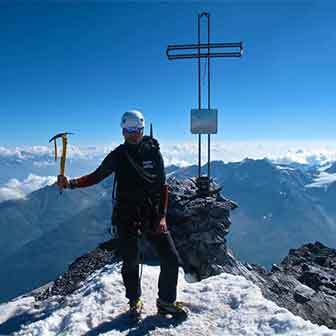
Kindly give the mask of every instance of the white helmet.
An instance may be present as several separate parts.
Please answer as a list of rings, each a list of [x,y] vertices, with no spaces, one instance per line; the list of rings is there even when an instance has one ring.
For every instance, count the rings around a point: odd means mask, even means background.
[[[142,128],[142,130],[145,126],[145,121],[143,116],[141,112],[137,110],[131,110],[124,113],[121,119],[121,125],[120,123],[121,128]]]

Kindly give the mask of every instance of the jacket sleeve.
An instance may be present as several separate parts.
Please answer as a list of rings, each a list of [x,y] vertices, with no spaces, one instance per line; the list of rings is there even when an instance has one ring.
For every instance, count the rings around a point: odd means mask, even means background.
[[[70,187],[71,189],[78,188],[88,187],[96,184],[100,182],[111,174],[116,171],[117,161],[117,152],[118,151],[114,150],[108,154],[96,170],[90,174],[77,178],[73,179],[69,181]]]
[[[160,193],[159,212],[159,216],[161,217],[165,217],[167,213],[168,203],[168,186],[166,183],[166,177],[164,165],[164,161],[162,155],[159,150],[158,154],[159,154],[160,177],[159,175],[160,183]]]

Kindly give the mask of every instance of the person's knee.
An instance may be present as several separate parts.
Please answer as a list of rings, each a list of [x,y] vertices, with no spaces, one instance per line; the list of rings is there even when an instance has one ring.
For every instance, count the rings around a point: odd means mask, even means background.
[[[166,264],[171,267],[177,267],[179,264],[179,256],[177,250],[171,237],[169,233],[167,234],[163,234],[155,239],[154,242],[158,254],[160,258],[161,264]]]
[[[178,267],[179,263],[179,259],[177,254],[173,251],[168,251],[170,252],[166,254],[164,258],[164,262],[170,266],[171,267]]]
[[[139,259],[139,252],[137,242],[138,244],[136,237],[131,236],[127,236],[127,240],[124,236],[123,238],[120,242],[120,255],[125,266],[125,267],[130,268],[135,267],[136,264],[139,264],[140,260]]]
[[[130,272],[134,271],[133,272],[138,270],[139,264],[138,260],[136,258],[134,259],[126,259],[123,261],[122,268],[122,273],[126,273]]]

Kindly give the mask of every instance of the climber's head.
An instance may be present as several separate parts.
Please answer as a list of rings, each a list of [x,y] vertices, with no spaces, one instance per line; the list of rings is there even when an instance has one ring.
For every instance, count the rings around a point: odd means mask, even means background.
[[[125,112],[122,117],[121,120],[121,126],[123,135],[126,141],[132,144],[137,144],[142,140],[144,131],[145,123],[144,117],[143,117],[142,113],[136,110],[130,110],[132,111]]]

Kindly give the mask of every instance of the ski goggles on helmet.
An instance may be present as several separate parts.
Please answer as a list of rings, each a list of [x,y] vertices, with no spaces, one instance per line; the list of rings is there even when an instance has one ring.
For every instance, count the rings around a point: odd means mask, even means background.
[[[143,131],[144,128],[142,126],[141,128],[137,127],[125,127],[127,128],[123,128],[125,132],[129,133],[133,133],[134,135],[134,133],[139,134]]]

